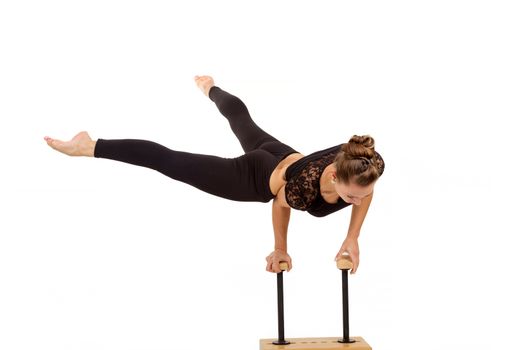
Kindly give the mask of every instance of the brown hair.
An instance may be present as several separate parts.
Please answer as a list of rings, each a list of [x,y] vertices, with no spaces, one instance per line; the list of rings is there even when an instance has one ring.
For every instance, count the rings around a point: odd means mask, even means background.
[[[378,179],[381,173],[377,163],[376,153],[374,149],[375,142],[373,138],[368,135],[360,136],[354,135],[347,143],[342,145],[341,150],[336,156],[335,161],[337,178],[346,183],[352,182],[361,186],[365,186],[369,185]]]

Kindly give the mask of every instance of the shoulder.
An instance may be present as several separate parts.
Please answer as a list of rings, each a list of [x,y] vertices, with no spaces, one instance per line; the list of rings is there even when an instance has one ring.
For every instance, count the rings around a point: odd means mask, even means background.
[[[300,210],[306,210],[312,206],[319,194],[320,186],[319,182],[322,173],[327,166],[332,163],[342,145],[337,145],[313,153],[299,159],[293,163],[286,169],[285,178],[286,182],[285,187],[285,199],[290,207]]]
[[[300,169],[295,173],[293,177],[289,178],[285,185],[285,198],[290,207],[300,210],[307,210],[312,205],[319,193],[319,180],[323,170],[325,167],[311,162]]]

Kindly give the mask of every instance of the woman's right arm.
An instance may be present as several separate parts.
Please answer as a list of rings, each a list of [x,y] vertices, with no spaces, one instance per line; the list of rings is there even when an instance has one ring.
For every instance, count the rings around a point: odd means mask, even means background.
[[[266,258],[267,262],[266,270],[270,272],[280,272],[279,263],[284,261],[288,263],[288,272],[292,267],[291,259],[287,252],[287,234],[291,211],[290,207],[285,200],[285,186],[282,186],[273,200],[272,207],[272,220],[275,240],[274,251]]]

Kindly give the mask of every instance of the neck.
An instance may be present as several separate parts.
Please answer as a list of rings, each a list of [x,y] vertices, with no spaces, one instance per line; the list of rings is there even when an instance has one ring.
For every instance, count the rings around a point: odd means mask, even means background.
[[[333,178],[331,174],[336,171],[335,170],[335,166],[333,162],[326,167],[321,175],[320,180],[320,188],[322,193],[330,194],[331,193],[335,193],[335,189],[334,185],[331,180]]]

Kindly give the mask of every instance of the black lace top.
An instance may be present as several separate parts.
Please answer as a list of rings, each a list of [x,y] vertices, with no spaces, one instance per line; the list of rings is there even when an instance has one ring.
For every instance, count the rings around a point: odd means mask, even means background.
[[[351,205],[340,198],[339,197],[337,203],[329,203],[324,200],[320,192],[320,178],[322,173],[327,166],[333,162],[342,145],[338,145],[333,147],[313,153],[298,160],[290,165],[287,169],[285,174],[285,178],[287,182],[285,186],[285,197],[287,202],[292,208],[308,212],[310,214],[317,217],[322,217]],[[376,159],[381,175],[384,170],[384,162],[381,156],[376,151]]]

